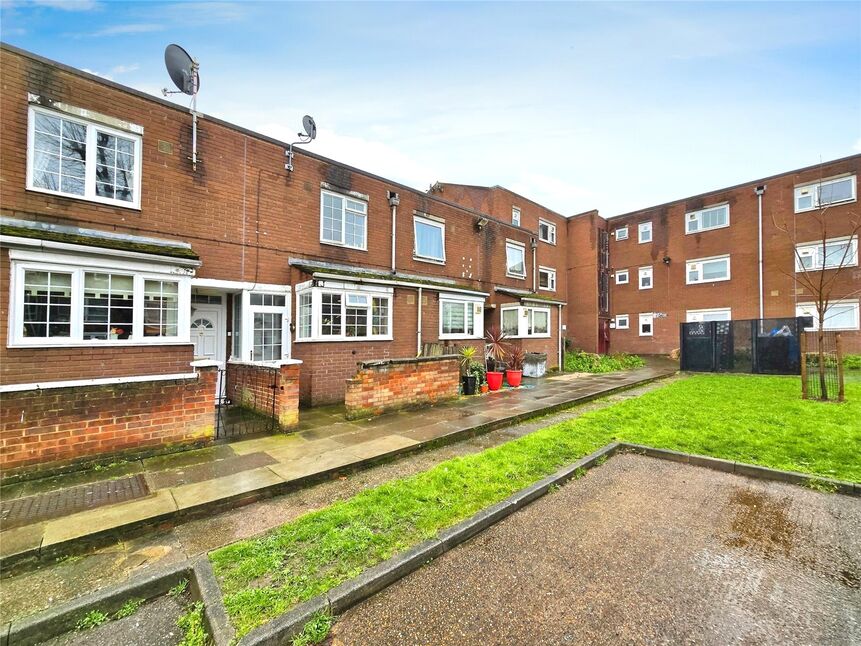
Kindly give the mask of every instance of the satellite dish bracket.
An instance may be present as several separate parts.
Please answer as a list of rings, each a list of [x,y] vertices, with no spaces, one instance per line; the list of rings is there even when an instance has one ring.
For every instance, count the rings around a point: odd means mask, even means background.
[[[199,69],[199,63],[193,58],[180,46],[172,44],[165,49],[165,63],[170,76],[178,90],[171,91],[166,88],[162,90],[164,96],[182,93],[191,96],[190,112],[192,116],[192,153],[191,158],[193,170],[197,170],[198,157],[197,152],[197,129],[199,113],[196,108],[197,94],[200,86]]]
[[[294,156],[293,149],[293,145],[304,145],[309,143],[316,138],[316,125],[313,118],[307,115],[303,119],[303,127],[306,133],[297,133],[298,141],[290,143],[285,153],[287,160],[285,164],[285,169],[289,172],[293,172],[293,160]]]

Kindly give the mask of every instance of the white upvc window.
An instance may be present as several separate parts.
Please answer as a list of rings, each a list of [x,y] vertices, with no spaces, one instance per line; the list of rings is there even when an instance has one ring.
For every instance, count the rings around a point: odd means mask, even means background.
[[[391,288],[327,282],[322,286],[312,288],[308,282],[305,287],[297,288],[298,323],[296,327],[296,342],[313,341],[392,340],[392,292]]]
[[[730,222],[730,211],[728,203],[704,208],[696,211],[686,213],[685,220],[685,233],[688,234],[698,233],[704,231],[728,227]]]
[[[639,316],[639,336],[653,336],[654,332],[654,317],[653,313],[641,313]]]
[[[321,242],[361,250],[367,250],[367,202],[356,198],[326,190],[321,190]]]
[[[623,269],[621,270],[616,270],[615,275],[615,283],[618,285],[624,285],[629,283],[629,269]]]
[[[711,309],[691,310],[687,310],[686,315],[686,322],[691,323],[722,321],[728,321],[732,320],[731,312],[731,308],[709,308]]]
[[[837,300],[830,302],[825,314],[824,330],[859,330],[859,300]],[[796,306],[796,317],[809,316],[813,318],[813,325],[806,330],[817,330],[819,326],[818,315],[818,309],[815,303],[803,303]]]
[[[414,259],[433,262],[439,264],[445,264],[445,221],[419,216],[414,216]]]
[[[439,339],[463,339],[482,338],[484,334],[483,323],[483,299],[452,296],[441,296],[439,302]]]
[[[545,338],[550,337],[550,308],[530,306],[510,306],[501,308],[501,325],[503,333],[512,338]]]
[[[539,266],[539,282],[538,280],[539,289],[554,292],[556,291],[556,270],[549,267]]]
[[[691,260],[686,262],[686,284],[696,284],[725,281],[730,279],[730,255]]]
[[[638,224],[638,244],[648,243],[652,241],[652,222],[651,221]]]
[[[130,208],[140,208],[141,162],[141,137],[136,134],[31,105],[29,111],[27,169],[26,186],[31,190]]]
[[[615,229],[614,233],[616,241],[627,240],[628,238],[628,228],[629,227],[626,226]]]
[[[506,243],[506,276],[522,279],[526,277],[525,245],[516,241],[508,240]]]
[[[512,224],[516,226],[521,226],[521,212],[520,207],[512,206]]]
[[[858,240],[856,236],[830,239],[825,241],[824,248],[822,241],[800,244],[796,248],[797,253],[795,259],[796,272],[854,266],[858,266]]]
[[[128,262],[114,259],[108,261],[42,253],[37,257],[31,252],[18,252],[13,256],[12,268],[9,346],[84,346],[189,343],[190,272],[185,275],[173,274],[173,269],[147,263]]]
[[[539,239],[544,242],[555,245],[557,238],[557,230],[556,225],[543,219],[539,219],[539,225],[538,229]]]
[[[629,314],[620,314],[615,316],[615,325],[616,329],[621,330],[625,330],[629,329]]]
[[[831,205],[852,202],[856,201],[856,175],[846,176],[819,181],[795,187],[795,212],[800,213]]]
[[[651,289],[653,288],[653,266],[648,266],[638,268],[638,285],[640,290]]]

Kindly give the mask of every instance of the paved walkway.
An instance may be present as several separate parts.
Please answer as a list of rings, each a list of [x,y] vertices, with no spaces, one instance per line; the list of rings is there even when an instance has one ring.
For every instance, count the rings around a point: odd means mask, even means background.
[[[109,468],[11,485],[2,489],[0,558],[30,556],[58,551],[85,540],[113,537],[125,530],[220,510],[300,486],[330,473],[352,469],[435,442],[501,427],[676,372],[675,364],[657,362],[639,370],[601,375],[559,375],[539,380],[524,380],[524,387],[471,397],[413,412],[399,412],[364,421],[346,421],[339,406],[302,411],[298,430],[293,433],[266,436],[122,464]]]

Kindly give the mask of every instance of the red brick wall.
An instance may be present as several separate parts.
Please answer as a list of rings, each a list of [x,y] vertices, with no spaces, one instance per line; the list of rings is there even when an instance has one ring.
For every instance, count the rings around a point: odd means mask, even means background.
[[[456,397],[459,391],[460,372],[457,359],[424,358],[397,360],[379,365],[360,364],[355,377],[347,381],[345,402],[347,418],[351,419],[380,414],[386,411],[431,404]]]
[[[599,216],[597,211],[593,211],[573,217],[568,221],[568,250],[567,273],[568,281],[567,304],[564,323],[567,327],[565,335],[570,341],[572,348],[578,348],[591,352],[598,352],[598,317],[599,313],[598,292],[598,233],[605,225],[604,220]]]
[[[203,367],[196,379],[50,389],[3,393],[0,409],[0,475],[5,479],[115,455],[132,455],[210,441],[214,438],[216,369]]]
[[[235,403],[266,416],[273,415],[278,421],[280,428],[284,430],[292,428],[298,424],[299,416],[299,396],[300,364],[287,364],[277,367],[272,367],[234,362],[229,362],[226,370],[227,386],[226,395]]]
[[[794,214],[794,186],[853,171],[861,178],[861,154],[850,158],[726,189],[613,218],[608,223],[610,230],[628,224],[629,239],[617,242],[611,236],[610,257],[613,269],[629,268],[630,284],[618,286],[611,280],[611,310],[613,314],[630,314],[630,330],[612,330],[610,350],[643,353],[666,353],[679,346],[679,323],[686,321],[686,310],[730,307],[734,319],[759,318],[759,304],[757,238],[758,206],[754,188],[759,184],[767,184],[763,200],[764,277],[764,313],[767,318],[795,316],[795,302],[811,302],[813,296],[803,290],[796,292],[793,242],[776,225],[785,223],[795,231],[797,242],[814,241],[821,237],[813,217],[808,213]],[[685,285],[686,260],[727,254],[731,256],[731,280],[695,285]],[[727,201],[730,206],[730,227],[685,235],[685,212]],[[856,203],[832,206],[827,213],[829,238],[848,235],[861,211]],[[850,294],[856,299],[861,288],[861,268],[844,269],[835,288],[835,297]],[[640,312],[664,312],[667,317],[655,319],[653,337],[639,337],[637,326]],[[647,264],[654,267],[654,287],[649,290],[638,290],[636,269]],[[653,243],[637,243],[637,223],[652,221]],[[861,333],[842,332],[848,352],[861,352]],[[666,255],[672,260],[668,266],[661,261]]]

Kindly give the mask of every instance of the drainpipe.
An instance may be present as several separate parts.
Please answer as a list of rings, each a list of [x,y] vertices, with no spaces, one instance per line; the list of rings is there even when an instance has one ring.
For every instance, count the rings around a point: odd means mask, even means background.
[[[563,311],[564,305],[559,304],[558,309],[558,313],[559,317],[558,326],[558,364],[560,372],[564,371],[563,350],[562,324],[563,318]]]
[[[399,196],[396,192],[388,191],[388,202],[391,208],[392,222],[392,232],[391,236],[392,240],[391,257],[391,270],[393,274],[396,273],[396,227],[397,207],[399,204]]]
[[[423,291],[422,287],[418,287],[418,301],[417,314],[418,318],[417,323],[417,356],[421,356],[422,346],[422,297]]]
[[[535,293],[537,292],[537,275],[536,271],[537,267],[537,241],[535,237],[531,238],[532,260],[532,292]]]
[[[759,318],[764,319],[764,297],[763,274],[763,243],[762,198],[766,189],[766,185],[758,185],[755,189],[758,201],[758,256],[759,298]]]

